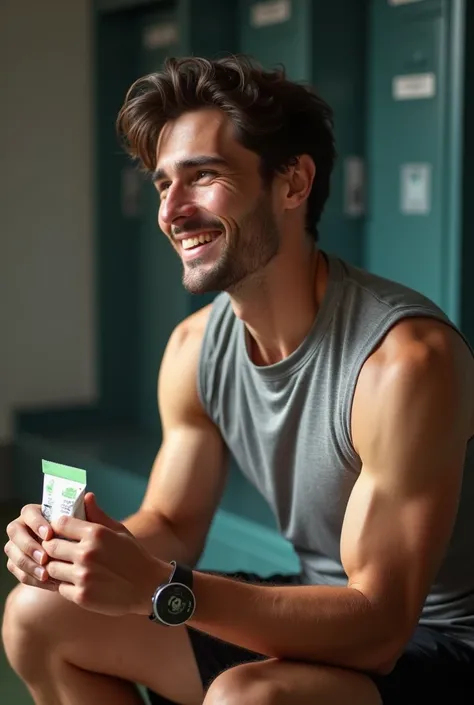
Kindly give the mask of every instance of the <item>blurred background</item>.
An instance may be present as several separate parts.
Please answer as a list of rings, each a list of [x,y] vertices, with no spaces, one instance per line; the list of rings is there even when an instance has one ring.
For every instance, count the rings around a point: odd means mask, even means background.
[[[139,76],[159,69],[164,57],[193,54],[213,57],[230,52],[247,52],[269,68],[283,62],[291,78],[311,82],[334,109],[339,158],[321,231],[322,247],[362,267],[414,287],[434,300],[474,343],[474,2],[468,0],[21,0],[0,0],[0,497],[4,525],[25,502],[40,501],[42,488],[41,457],[88,469],[89,485],[106,511],[119,518],[137,509],[161,438],[156,402],[156,377],[166,340],[176,323],[210,299],[188,296],[181,286],[181,264],[156,228],[156,196],[119,148],[113,124],[128,87]],[[290,548],[278,537],[268,507],[233,469],[201,564],[221,569],[290,570],[296,566]],[[0,680],[0,702],[19,703],[24,693],[5,668]],[[5,596],[11,583],[2,563],[0,583]]]

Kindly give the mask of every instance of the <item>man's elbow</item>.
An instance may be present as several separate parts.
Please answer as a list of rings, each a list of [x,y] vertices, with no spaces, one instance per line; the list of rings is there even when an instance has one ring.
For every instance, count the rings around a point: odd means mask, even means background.
[[[381,600],[379,596],[375,597],[369,592],[353,585],[351,587],[356,590],[365,598],[367,610],[365,627],[361,634],[361,647],[357,656],[357,668],[361,670],[379,675],[386,675],[393,670],[404,650],[416,625],[413,612],[404,601],[395,601]]]
[[[364,668],[367,672],[382,676],[388,675],[395,667],[403,651],[403,648],[397,650],[390,648],[386,650],[382,647],[379,653],[373,654],[367,661],[366,667]]]
[[[378,675],[386,675],[393,670],[398,660],[402,654],[409,639],[409,634],[411,630],[402,629],[399,625],[394,625],[392,621],[387,621],[386,628],[383,632],[378,634],[371,648],[367,649],[362,666],[363,670]]]

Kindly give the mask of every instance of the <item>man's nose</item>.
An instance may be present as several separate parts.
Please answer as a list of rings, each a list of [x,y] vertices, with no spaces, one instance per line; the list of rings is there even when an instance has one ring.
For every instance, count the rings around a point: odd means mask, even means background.
[[[190,199],[185,189],[181,188],[177,185],[171,185],[167,191],[166,196],[161,205],[159,215],[161,221],[170,227],[178,218],[185,218],[189,217],[195,213],[196,207]]]

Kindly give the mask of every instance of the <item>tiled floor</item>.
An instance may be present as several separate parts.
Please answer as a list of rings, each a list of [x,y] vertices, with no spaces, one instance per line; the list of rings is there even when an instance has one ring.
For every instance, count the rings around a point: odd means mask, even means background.
[[[22,683],[8,665],[2,644],[0,647],[0,701],[1,705],[32,705],[33,702],[28,692]],[[2,617],[5,600],[9,592],[16,582],[12,575],[6,570],[6,557],[3,551],[3,546],[6,540],[5,528],[8,522],[18,514],[18,507],[1,505],[0,510],[0,615]]]

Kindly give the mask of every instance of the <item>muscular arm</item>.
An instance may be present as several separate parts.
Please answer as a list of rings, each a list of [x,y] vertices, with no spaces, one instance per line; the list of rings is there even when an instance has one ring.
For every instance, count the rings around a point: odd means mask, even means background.
[[[123,522],[134,535],[139,538],[152,554],[166,561],[174,559],[192,565],[196,563],[202,551],[209,528],[224,486],[226,461],[224,444],[218,431],[203,411],[197,392],[197,371],[203,331],[208,311],[203,309],[178,326],[171,337],[163,359],[158,382],[158,400],[163,433],[163,442],[154,464],[147,489],[140,510]]]
[[[348,578],[347,587],[306,586],[302,587],[275,587],[247,585],[215,576],[196,573],[197,610],[191,624],[206,632],[273,657],[322,662],[383,673],[391,669],[415,626],[430,586],[442,559],[452,531],[460,489],[466,442],[472,432],[473,373],[471,356],[459,337],[443,325],[429,321],[402,322],[389,334],[381,348],[366,362],[359,378],[353,408],[353,441],[364,465],[347,507],[341,542],[341,555]]]

